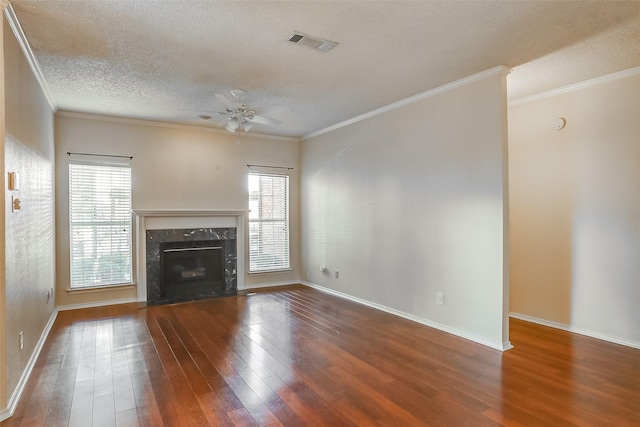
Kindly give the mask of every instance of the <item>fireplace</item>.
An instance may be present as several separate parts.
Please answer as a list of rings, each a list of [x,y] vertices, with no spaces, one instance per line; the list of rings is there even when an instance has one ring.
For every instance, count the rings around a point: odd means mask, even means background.
[[[239,289],[244,289],[244,243],[245,239],[244,228],[247,211],[227,209],[208,210],[169,209],[165,210],[155,209],[145,210],[135,209],[134,213],[136,217],[136,245],[137,261],[136,268],[137,298],[139,302],[154,305],[216,296],[235,295]],[[188,261],[176,254],[201,251],[208,252],[215,260],[194,260]],[[184,263],[175,267],[174,277],[165,278],[165,274],[174,271],[174,267],[163,266],[168,253],[170,261],[174,254],[177,262]],[[195,251],[174,250],[175,249],[199,248]],[[221,249],[199,249],[208,247],[221,247]],[[173,283],[165,286],[167,279]],[[194,284],[203,279],[200,284]]]
[[[169,302],[225,295],[224,242],[217,240],[210,240],[206,241],[186,242],[165,242],[160,244],[160,263],[161,269],[159,285],[161,302]]]

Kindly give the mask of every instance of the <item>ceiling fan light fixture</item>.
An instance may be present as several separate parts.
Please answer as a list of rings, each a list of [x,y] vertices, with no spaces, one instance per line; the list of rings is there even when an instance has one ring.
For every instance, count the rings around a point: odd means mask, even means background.
[[[254,109],[250,109],[248,105],[240,101],[239,97],[244,96],[245,92],[242,90],[232,90],[234,101],[229,100],[225,95],[215,93],[216,97],[226,107],[224,112],[218,112],[219,115],[226,116],[223,120],[218,123],[217,126],[222,126],[231,133],[235,133],[239,130],[247,132],[256,124],[271,126],[275,126],[281,123],[279,120],[274,119],[257,114]]]
[[[225,128],[227,131],[232,132],[232,133],[236,131],[240,125],[239,121],[234,117],[229,120]]]

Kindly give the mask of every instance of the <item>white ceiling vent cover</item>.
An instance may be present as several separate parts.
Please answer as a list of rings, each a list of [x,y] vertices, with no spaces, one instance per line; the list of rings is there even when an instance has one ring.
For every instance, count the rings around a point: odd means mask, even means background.
[[[289,38],[288,40],[299,45],[307,47],[323,52],[328,52],[339,44],[336,42],[309,35],[295,31]]]

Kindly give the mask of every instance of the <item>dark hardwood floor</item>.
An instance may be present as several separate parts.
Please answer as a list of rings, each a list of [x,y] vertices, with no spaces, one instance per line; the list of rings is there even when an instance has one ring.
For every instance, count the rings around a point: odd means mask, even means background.
[[[261,291],[253,295],[138,309],[137,304],[60,312],[15,415],[0,426],[205,426],[209,425],[266,426],[379,426],[640,426],[640,350],[633,349],[512,319],[511,339],[516,348],[503,353],[379,311],[300,286]]]

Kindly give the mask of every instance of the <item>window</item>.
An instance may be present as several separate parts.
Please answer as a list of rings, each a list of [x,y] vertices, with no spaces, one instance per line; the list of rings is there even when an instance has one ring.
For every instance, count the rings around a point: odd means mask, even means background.
[[[263,272],[290,269],[289,242],[289,177],[284,175],[250,172],[249,177],[249,272]]]
[[[70,163],[69,168],[70,255],[71,271],[71,288],[76,288],[131,283],[132,271],[131,218],[131,168],[127,165],[109,165]]]

